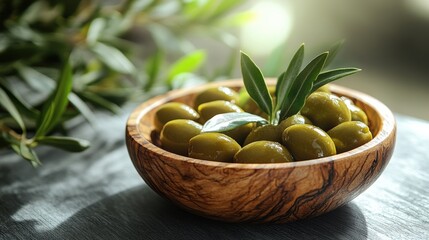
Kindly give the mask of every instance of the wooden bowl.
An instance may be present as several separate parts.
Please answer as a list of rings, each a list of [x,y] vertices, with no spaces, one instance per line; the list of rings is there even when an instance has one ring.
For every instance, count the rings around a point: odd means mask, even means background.
[[[331,91],[339,95],[349,97],[367,113],[370,128],[374,136],[370,142],[350,151],[332,156],[318,159],[287,163],[258,164],[223,163],[195,159],[178,155],[165,151],[156,145],[157,137],[154,133],[153,118],[157,107],[172,100],[192,105],[195,94],[206,88],[220,85],[237,89],[242,86],[242,80],[221,81],[190,89],[177,90],[151,99],[137,107],[131,114],[127,122],[126,131],[126,141],[129,154],[136,169],[147,184],[157,193],[190,212],[213,219],[231,222],[254,222],[261,223],[270,222],[283,223],[316,216],[330,211],[352,200],[370,186],[380,175],[388,163],[393,153],[396,135],[396,124],[392,113],[384,104],[365,94],[335,85],[331,85]]]

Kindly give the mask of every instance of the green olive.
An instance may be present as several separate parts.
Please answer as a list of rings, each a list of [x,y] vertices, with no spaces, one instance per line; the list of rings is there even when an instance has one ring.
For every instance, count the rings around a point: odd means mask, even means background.
[[[165,124],[170,121],[176,119],[187,119],[196,121],[199,119],[199,115],[194,109],[187,105],[182,103],[176,102],[170,102],[165,104],[164,104],[157,110],[155,114],[154,119],[155,130],[159,132],[160,132]]]
[[[278,126],[279,126],[280,135],[287,127],[297,124],[312,124],[312,123],[308,118],[304,116],[299,114],[295,114],[281,121]]]
[[[255,141],[245,146],[235,154],[234,158],[234,162],[241,163],[275,163],[292,162],[293,158],[287,149],[281,144],[277,142],[269,141]]]
[[[249,134],[254,128],[254,124],[253,123],[249,123],[227,131],[223,132],[224,134],[229,136],[235,140],[235,141],[241,145],[243,144],[246,138]]]
[[[329,156],[337,154],[336,153],[335,145],[333,141],[327,133],[318,127],[312,125],[306,124],[295,124],[285,129],[282,135],[282,142],[285,147],[290,151],[295,160],[303,160],[314,159]]]
[[[351,113],[351,120],[354,121],[360,121],[367,125],[368,125],[368,118],[366,114],[362,109],[355,105],[353,101],[350,99],[346,97],[342,96],[341,99],[345,102]]]
[[[200,121],[202,124],[214,116],[219,114],[233,112],[244,112],[241,108],[234,104],[230,102],[222,100],[213,101],[201,104],[198,108],[198,112],[200,113]],[[225,132],[222,132],[236,140],[240,144],[242,144],[247,136],[253,128],[254,124],[250,123]]]
[[[367,125],[362,122],[358,121],[348,121],[350,122],[345,122],[338,125],[327,132],[332,139],[335,144],[337,152],[340,153],[345,152],[360,146],[368,142],[372,139],[372,134]]]
[[[194,101],[194,105],[195,109],[197,109],[199,105],[203,104],[204,103],[218,100],[222,100],[229,101],[233,103],[237,103],[238,101],[238,93],[230,88],[222,86],[219,87],[209,88],[199,93],[196,97]]]
[[[200,115],[200,123],[204,123],[208,120],[214,116],[222,113],[237,112],[243,112],[243,110],[235,104],[228,101],[222,100],[215,100],[217,101],[213,101],[201,104],[198,108],[198,112]]]
[[[255,101],[249,95],[246,90],[239,92],[240,98],[238,106],[244,110],[246,112],[251,113],[257,115],[262,115],[263,113],[259,108]]]
[[[326,131],[330,129],[343,122],[350,121],[351,119],[351,114],[349,109],[345,103],[338,96],[331,94],[323,92],[313,92],[307,99],[300,113],[310,119],[311,122],[315,125]]]
[[[188,154],[189,140],[196,135],[200,134],[202,128],[201,124],[191,120],[183,119],[176,119],[168,122],[164,125],[160,134],[160,140],[162,148],[168,151],[185,156]]]
[[[246,138],[243,145],[247,145],[253,142],[264,140],[269,141],[277,142],[281,142],[281,133],[279,130],[279,126],[268,124],[267,125],[263,125],[256,128],[251,131]]]
[[[235,154],[240,150],[241,146],[233,139],[225,134],[212,132],[214,133],[202,133],[190,139],[189,143],[188,156],[194,158],[212,161],[227,162],[232,162]]]
[[[331,93],[330,89],[329,84],[326,84],[322,86],[315,90],[318,92],[322,92]]]

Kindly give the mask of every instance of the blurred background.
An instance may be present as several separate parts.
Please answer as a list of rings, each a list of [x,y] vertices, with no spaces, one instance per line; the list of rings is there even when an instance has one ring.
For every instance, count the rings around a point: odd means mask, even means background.
[[[331,67],[356,67],[364,70],[340,80],[335,83],[367,93],[382,101],[396,113],[429,120],[429,0],[390,1],[386,0],[371,1],[313,0],[290,1],[278,0],[111,0],[107,1],[87,0],[39,0],[33,1],[11,0],[0,2],[0,149],[9,148],[35,165],[40,164],[36,153],[33,149],[40,145],[48,145],[70,151],[82,151],[89,146],[88,142],[74,138],[71,128],[85,121],[95,125],[97,111],[107,111],[116,114],[126,114],[131,107],[153,96],[172,89],[188,87],[207,82],[241,77],[239,66],[239,50],[244,51],[260,66],[266,77],[277,77],[286,67],[292,55],[303,42],[306,47],[305,62],[309,61],[318,54],[329,49],[333,44],[341,40],[346,41]]]

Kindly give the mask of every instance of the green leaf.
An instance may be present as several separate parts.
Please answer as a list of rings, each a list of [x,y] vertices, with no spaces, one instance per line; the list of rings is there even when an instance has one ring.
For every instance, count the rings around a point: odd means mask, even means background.
[[[311,92],[313,92],[324,85],[331,82],[344,77],[358,72],[362,70],[361,69],[355,68],[338,68],[340,69],[335,69],[323,72],[319,74],[317,78],[314,82]]]
[[[135,72],[135,68],[131,61],[119,50],[118,49],[99,42],[98,42],[94,44],[92,48],[91,48],[93,52],[99,56],[99,59],[112,69],[118,72],[126,74],[132,74]]]
[[[11,146],[14,151],[19,155],[30,162],[33,166],[34,167],[40,166],[41,164],[41,163],[36,153],[33,149],[26,145],[24,141],[19,142],[21,143],[11,143]]]
[[[17,68],[18,72],[24,80],[31,88],[40,92],[45,92],[55,89],[55,84],[54,86],[55,81],[51,78],[34,69],[34,68],[19,64],[17,64]]]
[[[16,108],[22,115],[22,116],[27,117],[31,119],[37,119],[40,113],[40,112],[28,104],[25,100],[21,98],[21,96],[10,87],[5,84],[0,84],[0,85],[9,97],[13,104]]]
[[[241,69],[243,77],[243,81],[246,89],[249,94],[259,107],[260,109],[271,117],[273,112],[272,101],[271,95],[270,95],[263,76],[262,73],[255,63],[251,60],[249,56],[242,52],[241,53]]]
[[[198,50],[193,52],[192,52],[176,61],[171,67],[168,73],[168,84],[171,85],[173,78],[177,75],[187,72],[192,72],[199,68],[206,58],[206,52],[202,50]]]
[[[325,62],[328,54],[327,52],[321,54],[311,61],[299,74],[294,81],[290,92],[285,99],[284,108],[280,110],[280,115],[279,122],[284,119],[299,112],[304,104],[306,99],[310,93],[313,85],[313,83],[323,68]]]
[[[252,114],[245,112],[233,112],[229,113],[220,114],[216,115],[210,119],[203,125],[202,132],[222,132],[234,129],[234,128],[250,123],[268,124],[267,120],[257,115]]]
[[[302,44],[293,57],[287,69],[284,73],[280,75],[276,84],[276,106],[275,111],[277,111],[286,108],[287,100],[287,96],[289,96],[291,89],[296,78],[300,71],[302,64],[304,56],[304,44]]]
[[[163,52],[159,50],[151,57],[147,60],[146,68],[147,76],[148,74],[148,79],[146,84],[144,88],[145,91],[149,91],[153,86],[158,76],[160,68],[164,60],[164,54]]]
[[[56,136],[47,136],[37,139],[37,143],[43,145],[47,145],[59,148],[67,151],[74,152],[80,152],[85,150],[90,146],[90,142],[86,140],[77,138],[70,137]]]
[[[343,45],[345,41],[346,40],[340,40],[332,46],[331,46],[329,50],[328,49],[329,54],[325,62],[325,67],[326,67],[330,64],[331,64],[333,60],[336,56]]]
[[[95,117],[93,113],[87,104],[76,94],[72,92],[70,92],[68,97],[70,102],[82,115],[90,124],[95,125]]]
[[[93,20],[90,25],[87,34],[87,43],[90,45],[95,44],[99,38],[102,34],[103,31],[106,27],[106,20],[102,18],[97,18]]]
[[[43,136],[53,128],[59,121],[68,103],[68,96],[71,90],[72,86],[72,76],[71,67],[68,61],[66,61],[61,71],[59,80],[56,88],[52,94],[45,103],[39,119],[38,121],[36,133],[34,137],[36,139]]]
[[[116,114],[116,113],[120,112],[120,107],[117,105],[103,98],[98,95],[91,92],[80,92],[79,94],[81,98],[82,98],[88,102],[89,102],[95,105],[96,106],[100,107],[109,111]]]
[[[26,128],[23,120],[19,112],[6,92],[1,88],[0,89],[0,106],[4,106],[3,107],[13,118],[24,132],[26,131]]]

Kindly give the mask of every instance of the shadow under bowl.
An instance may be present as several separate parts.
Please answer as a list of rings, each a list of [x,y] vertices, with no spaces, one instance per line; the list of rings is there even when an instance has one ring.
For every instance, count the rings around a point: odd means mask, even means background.
[[[297,162],[266,164],[247,164],[214,162],[190,158],[170,153],[157,146],[157,137],[154,133],[153,117],[158,107],[167,102],[176,101],[191,105],[196,94],[209,87],[224,86],[239,89],[242,85],[242,80],[230,80],[221,82],[211,83],[190,89],[175,90],[153,98],[140,105],[131,114],[126,125],[126,142],[130,157],[137,171],[148,185],[157,193],[190,212],[213,219],[230,222],[283,223],[317,216],[337,208],[353,199],[365,190],[379,177],[391,158],[394,148],[396,136],[396,124],[392,112],[381,102],[363,93],[335,85],[331,85],[331,91],[338,95],[348,97],[366,112],[373,137],[371,141],[350,151],[328,157]]]

